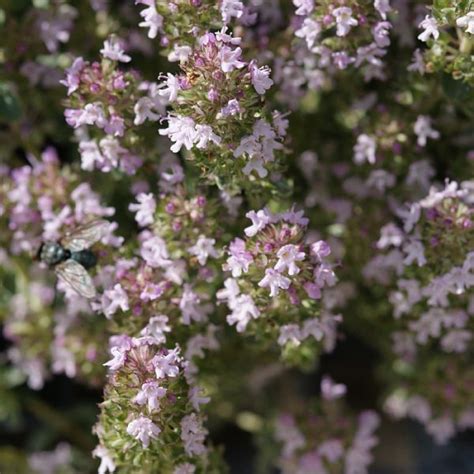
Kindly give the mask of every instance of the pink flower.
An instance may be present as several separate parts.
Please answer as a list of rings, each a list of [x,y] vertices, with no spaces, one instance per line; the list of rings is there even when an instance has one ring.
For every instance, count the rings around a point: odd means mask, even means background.
[[[161,344],[166,342],[166,338],[165,333],[171,332],[171,328],[168,324],[169,320],[168,316],[160,315],[151,317],[147,325],[141,332],[140,334],[144,336],[154,337],[156,344]]]
[[[209,257],[218,258],[218,253],[214,246],[216,241],[215,239],[207,238],[203,235],[200,235],[195,245],[189,248],[189,253],[196,256],[198,261],[200,265],[205,265]]]
[[[340,7],[333,10],[332,15],[335,17],[337,29],[336,31],[336,35],[341,37],[347,35],[353,26],[358,26],[358,21],[352,17],[352,9],[348,7]]]
[[[150,381],[144,383],[138,393],[133,400],[136,403],[140,405],[147,405],[148,411],[151,412],[159,409],[160,405],[159,399],[163,398],[166,394],[167,391],[166,388],[161,387],[157,381]]]
[[[157,354],[152,360],[153,365],[155,369],[156,378],[160,379],[166,377],[175,377],[179,374],[180,368],[181,359],[179,355],[179,349],[177,346],[174,350],[168,351],[164,353]]]
[[[251,296],[246,294],[243,294],[229,300],[229,307],[233,312],[227,316],[227,321],[229,325],[236,324],[236,328],[237,332],[244,332],[248,324],[252,319],[256,319],[260,316],[260,312]]]
[[[148,447],[151,439],[157,439],[161,431],[161,429],[148,418],[144,416],[140,415],[129,423],[126,430],[128,434],[132,436],[141,442],[144,448]]]
[[[202,423],[195,413],[192,413],[184,417],[181,421],[181,438],[183,442],[186,453],[190,456],[198,455],[198,456],[202,455],[207,451],[204,442],[208,432],[203,428]]]
[[[221,64],[221,68],[223,72],[227,73],[232,71],[235,69],[240,69],[246,66],[244,62],[240,61],[241,57],[242,51],[240,47],[233,49],[228,46],[223,46],[219,52],[219,57]]]
[[[426,15],[424,20],[419,24],[419,28],[423,28],[425,30],[418,35],[418,39],[423,42],[427,42],[431,36],[434,40],[438,39],[440,34],[438,29],[438,25],[436,19],[430,15]]]
[[[233,277],[237,277],[241,276],[242,272],[247,273],[250,265],[253,261],[252,254],[246,250],[245,243],[242,239],[236,238],[229,246],[229,252],[230,256],[227,260],[225,267],[225,270],[230,270]]]
[[[77,57],[74,61],[70,68],[66,69],[66,79],[60,81],[60,83],[68,88],[67,95],[69,96],[79,88],[80,82],[80,75],[84,68],[87,64],[82,57]]]
[[[258,283],[258,286],[264,288],[270,288],[270,296],[273,297],[278,296],[280,289],[288,289],[292,281],[276,270],[272,268],[265,270],[265,275],[263,279]]]
[[[297,346],[300,345],[302,339],[303,339],[299,326],[296,324],[287,324],[289,325],[284,325],[280,327],[280,331],[277,343],[282,346],[283,346],[290,342]]]
[[[311,250],[312,254],[316,256],[319,261],[321,261],[325,258],[331,254],[331,249],[329,245],[326,241],[322,240],[317,241],[312,244],[311,245]]]
[[[148,265],[154,268],[158,268],[160,267],[164,268],[169,266],[172,262],[169,257],[169,256],[165,241],[159,236],[152,235],[141,243],[140,255]]]
[[[116,313],[118,309],[125,312],[129,310],[129,302],[128,295],[122,287],[120,283],[117,283],[112,289],[106,290],[102,296],[101,300],[102,310],[107,318],[109,318]]]
[[[156,208],[156,202],[152,194],[141,193],[137,195],[137,204],[133,203],[129,205],[129,210],[136,213],[135,219],[140,226],[146,226],[152,224],[154,221],[154,215]]]
[[[140,22],[138,26],[145,28],[148,28],[148,38],[152,39],[156,38],[158,32],[162,26],[163,22],[163,17],[157,12],[155,2],[154,0],[137,0],[134,2],[146,5],[148,7],[141,11],[140,14],[144,21]]]
[[[246,213],[246,217],[252,221],[252,226],[247,227],[244,231],[249,238],[254,236],[269,223],[270,223],[272,218],[270,214],[266,209],[262,209],[257,212],[253,211],[253,210]]]
[[[329,400],[334,400],[343,397],[346,393],[346,386],[343,384],[337,384],[328,376],[323,376],[321,384],[321,392],[324,399]]]
[[[223,23],[226,24],[231,21],[232,17],[239,18],[242,16],[244,10],[244,6],[240,0],[222,0],[220,8]]]
[[[291,244],[287,244],[279,249],[277,253],[278,260],[274,267],[278,272],[282,272],[287,269],[290,276],[297,275],[300,271],[299,267],[296,264],[296,262],[304,260],[306,254],[300,251],[296,245]]]
[[[266,66],[259,68],[252,63],[249,67],[250,68],[251,80],[254,87],[257,93],[261,95],[265,94],[265,91],[270,88],[273,84],[273,80],[269,77],[271,72],[268,66]]]
[[[124,62],[126,63],[131,61],[131,57],[125,54],[124,50],[122,48],[120,40],[114,37],[104,41],[104,47],[100,51],[104,58],[108,58],[114,61]]]

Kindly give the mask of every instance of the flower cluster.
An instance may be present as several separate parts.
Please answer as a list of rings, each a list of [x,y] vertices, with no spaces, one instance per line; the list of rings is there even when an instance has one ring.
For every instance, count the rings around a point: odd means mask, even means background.
[[[418,26],[419,30],[418,40],[425,44],[426,48],[423,52],[419,50],[415,51],[413,68],[422,74],[443,71],[449,74],[456,80],[464,81],[470,85],[474,85],[472,50],[474,45],[474,13],[471,2],[446,1],[440,2],[427,12]]]
[[[444,355],[443,357],[422,360],[411,366],[401,368],[397,381],[397,385],[385,402],[385,411],[396,419],[409,418],[417,421],[423,424],[428,434],[432,436],[437,444],[446,444],[457,432],[474,428],[474,412],[472,404],[472,389],[474,382],[474,374],[467,358],[454,355],[448,357]]]
[[[317,55],[311,66],[311,71],[306,71],[306,76],[314,76],[307,81],[310,86],[322,86],[326,75],[351,67],[360,68],[365,80],[385,78],[383,59],[391,42],[390,37],[391,23],[388,19],[388,15],[392,10],[389,0],[376,0],[372,2],[340,2],[334,6],[334,1],[315,2],[311,0],[293,0],[296,9],[295,28],[294,36],[305,43],[308,51]]]
[[[257,212],[251,211],[246,214],[253,224],[245,229],[245,240],[238,238],[231,242],[227,250],[228,256],[223,268],[232,275],[225,282],[225,288],[219,291],[217,298],[226,303],[231,312],[227,317],[227,322],[231,325],[235,325],[238,332],[265,333],[272,337],[278,337],[278,342],[281,346],[298,345],[307,338],[313,338],[317,341],[333,337],[338,318],[324,311],[320,316],[315,316],[316,306],[315,302],[321,298],[323,288],[333,286],[336,282],[333,266],[327,259],[331,252],[329,245],[321,240],[310,244],[304,239],[308,221],[301,211],[291,210],[274,215],[266,208]]]
[[[279,416],[275,421],[273,434],[274,440],[280,447],[280,453],[275,462],[284,474],[323,474],[329,472],[343,472],[347,474],[366,473],[372,458],[371,451],[378,441],[374,433],[380,423],[378,415],[371,411],[362,412],[357,419],[346,410],[342,399],[346,392],[346,386],[342,384],[336,384],[329,376],[324,376],[321,385],[321,397],[311,403],[310,407],[305,406],[305,410],[295,410],[294,414],[286,413]]]
[[[196,46],[180,62],[182,73],[178,75],[168,74],[163,78],[159,91],[173,107],[167,117],[167,127],[160,130],[160,134],[168,136],[173,143],[171,150],[176,153],[183,148],[191,152],[189,157],[206,178],[217,181],[227,188],[246,188],[258,178],[264,178],[279,168],[279,155],[283,149],[283,140],[286,134],[287,122],[277,111],[270,115],[263,105],[263,96],[273,83],[268,67],[260,67],[254,62],[244,62],[239,38],[235,38],[223,28],[220,32],[206,34],[200,37]]]
[[[219,29],[223,26],[228,24],[234,19],[241,18],[247,10],[240,0],[221,0],[217,1],[203,0],[186,1],[178,0],[169,1],[159,0],[138,0],[134,3],[145,6],[140,13],[142,20],[138,25],[147,30],[148,38],[155,39],[159,34],[161,46],[169,61],[179,61],[191,51],[195,43],[197,37],[210,30]]]
[[[390,293],[390,301],[393,306],[393,315],[398,321],[400,330],[393,333],[394,351],[405,358],[413,358],[416,351],[416,345],[427,345],[433,340],[439,340],[442,351],[449,352],[465,352],[473,336],[470,318],[473,312],[474,301],[470,289],[474,284],[474,269],[472,248],[474,244],[474,236],[472,219],[473,211],[468,198],[468,190],[459,188],[457,182],[447,182],[444,189],[432,188],[428,196],[398,210],[404,228],[391,223],[384,226],[376,246],[380,249],[394,249],[381,258],[377,257],[368,265],[373,266],[376,261],[380,272],[394,271],[398,277],[397,290]]]
[[[139,466],[142,471],[156,471],[173,474],[186,473],[219,473],[219,459],[206,444],[207,430],[203,427],[204,418],[200,411],[201,405],[207,403],[208,399],[202,396],[198,387],[188,383],[186,376],[186,361],[182,358],[179,347],[168,349],[158,345],[153,337],[132,338],[122,335],[111,338],[111,351],[114,357],[106,364],[111,371],[104,395],[105,400],[101,405],[101,412],[95,430],[100,442],[93,454],[101,460],[100,473],[110,472],[133,465]]]
[[[118,67],[119,63],[128,63],[132,58],[125,53],[119,38],[111,37],[105,41],[101,52],[103,61],[90,63],[81,57],[76,58],[66,73],[66,77],[62,82],[68,89],[67,107],[65,113],[66,122],[77,131],[82,168],[89,171],[96,169],[106,172],[117,169],[132,175],[143,162],[141,153],[143,146],[136,128],[147,121],[156,122],[164,113],[166,102],[160,94],[156,83],[143,82],[136,71],[123,71]]]

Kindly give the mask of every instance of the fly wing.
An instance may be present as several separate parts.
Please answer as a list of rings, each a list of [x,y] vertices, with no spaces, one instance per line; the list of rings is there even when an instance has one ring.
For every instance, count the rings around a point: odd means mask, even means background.
[[[96,219],[75,228],[72,232],[65,235],[61,240],[61,244],[66,248],[74,252],[78,252],[88,248],[101,239],[110,225],[109,221],[102,219]]]
[[[56,266],[55,270],[59,278],[67,284],[79,294],[87,298],[94,298],[96,295],[96,291],[91,277],[83,266],[74,260],[69,259],[64,262]]]

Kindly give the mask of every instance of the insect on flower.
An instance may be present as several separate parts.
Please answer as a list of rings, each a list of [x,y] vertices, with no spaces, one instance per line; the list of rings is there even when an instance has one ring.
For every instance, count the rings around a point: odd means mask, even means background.
[[[77,227],[71,232],[66,234],[59,242],[47,241],[42,244],[38,252],[38,259],[54,269],[58,277],[72,288],[78,293],[87,298],[92,298],[97,294],[92,279],[86,270],[95,266],[97,262],[97,256],[88,248],[101,239],[109,225],[108,221],[101,219],[96,219]]]

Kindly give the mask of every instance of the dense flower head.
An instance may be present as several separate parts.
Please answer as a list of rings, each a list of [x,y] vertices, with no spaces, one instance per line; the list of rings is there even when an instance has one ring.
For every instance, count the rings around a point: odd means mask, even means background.
[[[394,271],[398,279],[396,290],[392,291],[389,298],[393,308],[393,315],[397,322],[397,329],[393,336],[393,348],[398,355],[410,360],[416,355],[416,345],[426,346],[437,340],[443,352],[463,352],[467,350],[472,339],[472,287],[474,283],[472,257],[471,249],[473,245],[472,207],[469,203],[468,190],[460,188],[455,181],[446,183],[444,189],[433,187],[425,198],[401,208],[399,212],[402,222],[400,227],[392,223],[383,227],[377,246],[381,249],[389,249],[393,256],[398,255],[399,262],[386,260],[386,267],[383,271]]]
[[[337,384],[329,377],[325,376],[322,382],[322,392],[321,397],[302,409],[295,409],[293,413],[282,413],[276,418],[273,428],[273,443],[278,443],[280,450],[280,454],[274,462],[284,473],[321,474],[329,472],[367,473],[372,457],[371,451],[378,442],[375,432],[380,422],[377,413],[370,411],[364,411],[357,418],[347,410],[341,397],[345,394],[345,385]]]
[[[474,32],[474,16],[469,2],[453,2],[436,5],[429,11],[425,10],[425,15],[418,24],[419,32],[417,38],[424,47],[418,59],[419,67],[416,71],[422,74],[443,71],[451,75],[454,80],[464,81],[472,85],[473,83],[472,36]]]
[[[37,252],[42,241],[48,240],[53,241],[58,240],[75,227],[94,218],[112,216],[115,212],[115,208],[104,206],[100,201],[99,195],[92,190],[88,183],[80,183],[78,175],[71,172],[62,172],[58,155],[54,149],[48,148],[38,157],[30,156],[30,165],[5,170],[0,187],[0,195],[2,199],[2,210],[0,220],[6,232],[2,232],[3,243],[13,254],[28,253],[32,256]],[[103,243],[119,246],[122,240],[112,234],[117,226],[112,223],[102,239]]]
[[[76,58],[66,73],[62,84],[68,88],[65,115],[66,122],[75,129],[78,135],[82,169],[90,171],[97,169],[107,172],[117,169],[132,175],[143,162],[142,153],[137,127],[148,121],[157,122],[164,113],[166,101],[159,93],[157,84],[142,81],[135,70],[122,70],[117,64],[128,63],[131,59],[124,51],[118,38],[112,37],[104,41],[104,46],[101,50],[102,62],[89,62],[80,57]]]
[[[472,402],[472,389],[474,382],[474,374],[466,357],[452,356],[429,360],[425,357],[413,364],[403,368],[398,375],[398,385],[391,392],[385,402],[385,411],[395,419],[410,418],[424,425],[426,431],[437,444],[446,444],[456,433],[474,427],[474,414]],[[417,375],[415,380],[415,370]]]
[[[239,0],[221,0],[217,1],[203,0],[189,2],[178,0],[169,1],[159,0],[138,0],[134,3],[144,6],[139,15],[144,19],[138,26],[147,29],[148,38],[154,39],[159,36],[163,51],[170,61],[179,61],[185,58],[196,42],[196,38],[207,31],[220,28],[241,17],[244,12],[244,4]]]
[[[171,149],[174,153],[186,148],[192,154],[188,156],[206,177],[216,180],[231,189],[236,184],[245,188],[245,182],[266,177],[270,171],[278,169],[279,155],[283,149],[283,140],[286,134],[286,120],[275,111],[272,115],[263,105],[263,95],[273,84],[268,67],[260,67],[254,62],[245,62],[240,45],[241,39],[234,36],[224,28],[217,33],[207,33],[199,38],[198,43],[186,59],[180,63],[181,73],[177,76],[168,73],[161,84],[159,93],[168,99],[172,108],[166,120],[167,127],[160,130],[160,134],[168,136],[173,143]]]
[[[378,79],[385,79],[384,64],[383,59],[391,42],[390,33],[392,26],[387,15],[391,14],[393,10],[389,2],[352,2],[348,4],[334,5],[334,2],[323,2],[315,3],[294,1],[296,8],[295,29],[296,47],[301,48],[305,45],[309,54],[315,55],[315,60],[311,63],[301,64],[305,69],[306,81],[309,88],[321,88],[324,84],[324,78],[333,75],[339,71],[354,67],[360,69],[365,80]],[[318,75],[319,79],[313,80]]]
[[[337,316],[331,325],[331,315],[324,313],[315,317],[316,301],[321,299],[323,288],[333,286],[336,282],[333,266],[327,259],[331,252],[328,244],[322,240],[310,244],[304,239],[308,221],[302,212],[292,208],[288,211],[275,214],[265,208],[256,212],[252,210],[246,214],[252,224],[245,229],[246,239],[236,238],[227,248],[228,258],[223,268],[232,275],[225,281],[225,286],[217,295],[221,301],[225,301],[231,313],[227,317],[227,323],[235,325],[238,332],[250,331],[254,333],[264,329],[259,326],[270,317],[274,320],[274,330],[263,330],[271,334],[279,331],[278,342],[282,347],[290,343],[297,346],[305,339],[311,337],[319,341],[326,337],[331,338],[335,328]],[[307,313],[304,308],[315,308]]]
[[[124,335],[113,337],[110,342],[113,358],[107,364],[110,370],[109,380],[106,386],[99,421],[95,428],[100,442],[96,452],[99,457],[107,459],[108,470],[125,467],[138,456],[142,469],[155,469],[159,467],[163,472],[171,472],[184,462],[194,466],[196,473],[217,472],[209,456],[209,448],[205,443],[207,432],[203,426],[204,416],[197,412],[189,396],[193,391],[187,380],[186,371],[187,362],[183,358],[179,347],[168,349],[157,344],[151,336],[132,338]]]

